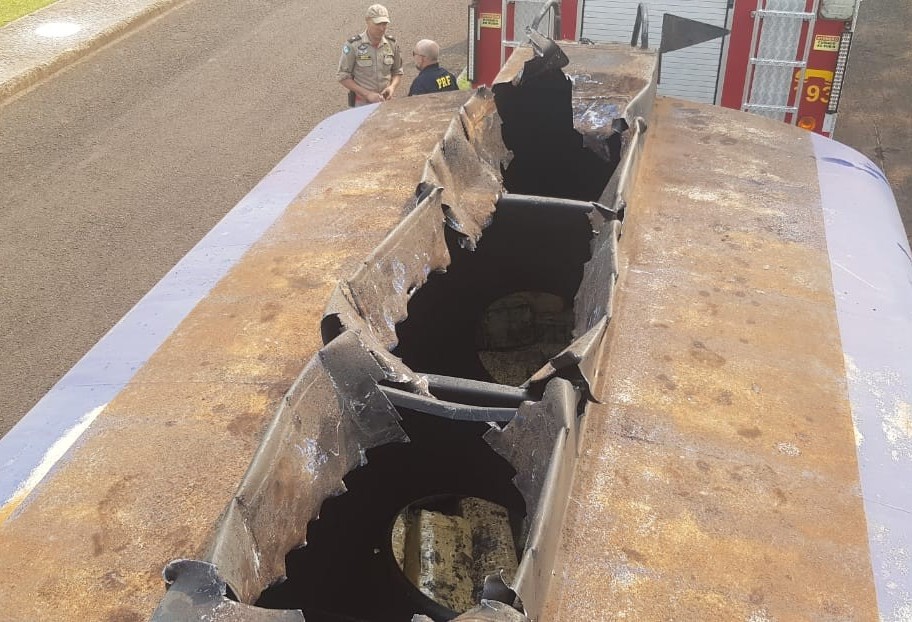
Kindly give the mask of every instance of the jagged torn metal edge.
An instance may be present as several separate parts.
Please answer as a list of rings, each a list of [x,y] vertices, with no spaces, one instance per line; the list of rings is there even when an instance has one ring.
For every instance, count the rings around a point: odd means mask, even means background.
[[[168,591],[151,618],[151,622],[197,622],[201,620],[212,622],[303,622],[305,616],[299,611],[261,609],[226,599],[226,583],[221,578],[216,567],[211,563],[195,560],[179,559],[171,562],[164,568],[163,575]]]
[[[455,618],[453,622],[530,622],[529,618],[519,612],[510,606],[495,600],[482,599],[480,605]],[[421,614],[417,614],[412,617],[411,622],[433,622],[432,618]]]
[[[601,402],[598,392],[598,363],[608,326],[612,317],[616,286],[619,275],[618,242],[623,232],[623,220],[607,220],[595,211],[590,217],[597,234],[593,242],[592,258],[584,265],[584,275],[574,303],[575,315],[573,342],[528,379],[522,386],[540,385],[555,377],[567,378],[581,385],[589,401]],[[614,213],[621,214],[626,210],[635,181],[647,128],[646,118],[650,115],[656,87],[656,67],[651,80],[627,105],[623,115],[632,133],[618,167],[597,203],[609,206]]]
[[[485,433],[484,440],[500,455],[510,462],[517,471],[514,482],[526,502],[527,517],[532,517],[524,529],[526,535],[523,554],[515,577],[509,583],[501,576],[488,576],[483,597],[495,600],[511,590],[518,596],[520,603],[506,603],[520,605],[531,619],[538,619],[550,585],[551,573],[557,552],[578,450],[578,423],[576,412],[581,397],[577,389],[567,380],[555,378],[547,383],[542,401],[524,403],[510,423],[502,430],[494,428]]]
[[[584,275],[574,303],[575,315],[574,332],[575,340],[530,377],[522,386],[526,387],[545,384],[553,377],[563,377],[580,386],[588,401],[599,402],[599,397],[595,394],[598,383],[598,364],[606,331],[611,318],[618,272],[617,245],[620,223],[615,220],[604,220],[594,241],[592,257],[584,266]]]
[[[324,314],[324,322],[334,317],[340,328],[356,331],[386,374],[387,380],[404,385],[414,392],[429,395],[425,381],[390,352],[397,344],[395,326],[407,318],[407,303],[412,294],[426,282],[433,271],[445,271],[451,260],[445,237],[445,225],[459,233],[464,246],[473,250],[485,227],[490,223],[502,186],[502,169],[510,157],[499,137],[499,121],[490,91],[481,88],[459,111],[430,155],[425,167],[414,207],[350,278],[340,283],[331,296]]]
[[[346,492],[343,477],[352,470],[366,463],[367,449],[394,442],[409,442],[400,424],[398,413],[376,385],[386,374],[356,333],[347,330],[313,357],[283,399],[234,497],[225,511],[204,559],[219,569],[218,580],[230,586],[240,602],[253,604],[266,587],[285,578],[284,558],[288,551],[306,544],[306,524],[317,516],[324,499]],[[260,619],[240,616],[239,620]]]

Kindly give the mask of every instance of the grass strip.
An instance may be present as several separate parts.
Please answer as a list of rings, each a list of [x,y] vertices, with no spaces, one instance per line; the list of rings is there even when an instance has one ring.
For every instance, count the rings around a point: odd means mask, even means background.
[[[29,14],[54,2],[56,0],[0,0],[0,27],[25,15]]]

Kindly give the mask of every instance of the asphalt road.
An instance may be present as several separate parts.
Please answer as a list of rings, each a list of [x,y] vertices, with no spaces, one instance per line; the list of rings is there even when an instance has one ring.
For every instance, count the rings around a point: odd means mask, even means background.
[[[912,243],[912,107],[910,101],[912,93],[912,4],[907,0],[867,0],[861,3],[858,22],[849,57],[844,88],[834,138],[862,152],[884,171],[892,187],[908,238]]]
[[[334,78],[343,41],[363,28],[364,0],[189,0],[0,108],[0,396],[0,435],[5,432],[321,119],[344,108],[345,94]],[[402,44],[407,76],[396,95],[404,96],[416,72],[410,64],[410,48],[418,38],[435,38],[443,47],[442,64],[457,73],[465,63],[466,0],[388,0],[393,22],[389,32]]]

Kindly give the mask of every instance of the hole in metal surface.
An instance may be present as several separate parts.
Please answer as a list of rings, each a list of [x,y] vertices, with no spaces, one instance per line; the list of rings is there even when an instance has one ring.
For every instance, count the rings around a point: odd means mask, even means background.
[[[396,517],[390,535],[394,557],[403,575],[416,589],[442,607],[452,612],[463,612],[477,605],[481,601],[485,578],[489,575],[502,575],[508,582],[516,575],[518,551],[507,508],[477,497],[464,497],[444,495],[422,499],[407,506]]]
[[[319,518],[308,525],[307,545],[286,555],[287,580],[264,591],[255,605],[268,608],[302,609],[308,622],[409,620],[413,613],[423,613],[437,620],[451,619],[455,612],[429,598],[407,581],[396,560],[391,541],[393,526],[402,509],[429,497],[450,498],[475,497],[493,502],[507,509],[512,533],[518,534],[525,514],[525,502],[511,480],[516,471],[481,438],[489,425],[446,420],[401,409],[402,425],[412,442],[386,445],[367,451],[368,463],[348,474],[344,479],[348,492],[323,502]]]
[[[460,233],[450,226],[443,229],[451,259],[445,273],[434,273],[420,289],[408,288],[408,316],[396,326],[398,345],[394,351],[412,370],[434,376],[428,386],[438,400],[515,409],[520,401],[541,399],[540,388],[515,389],[571,342],[574,325],[574,305],[594,239],[590,202],[599,200],[619,162],[623,145],[620,131],[606,136],[597,155],[574,128],[568,81],[560,71],[531,86],[499,85],[495,92],[503,124],[502,139],[515,155],[503,179],[512,201],[502,200],[473,252],[463,247]],[[263,591],[255,605],[275,609],[301,609],[309,622],[409,620],[416,612],[444,621],[479,603],[484,575],[501,571],[508,584],[530,530],[525,499],[512,481],[517,471],[481,437],[493,424],[421,414],[414,403],[396,405],[410,442],[383,445],[366,451],[367,463],[344,476],[347,493],[323,501],[318,519],[308,522],[306,546],[286,554],[286,580]],[[339,316],[325,316],[320,329],[326,344],[345,330]],[[471,522],[467,505],[481,506],[485,518]],[[496,548],[494,569],[475,562]],[[460,384],[460,379],[511,385],[498,387]],[[521,471],[542,474],[512,455]],[[434,188],[418,186],[417,196],[423,196]],[[531,495],[528,507],[534,511],[537,496]],[[422,562],[434,571],[422,575]],[[542,197],[573,199],[562,203]]]
[[[573,311],[560,296],[544,292],[517,292],[496,300],[485,309],[477,331],[475,342],[482,365],[497,383],[518,386],[538,370],[548,360],[560,352],[572,340]]]
[[[528,376],[520,378],[528,369],[537,369],[559,350],[569,344],[569,327],[572,323],[572,304],[583,275],[583,265],[589,258],[592,227],[586,213],[548,209],[541,206],[512,204],[498,209],[474,252],[460,248],[455,234],[447,232],[452,261],[446,273],[432,275],[428,281],[410,300],[408,318],[397,326],[399,344],[395,352],[408,366],[417,371],[516,385]],[[523,363],[512,367],[496,364],[510,357],[497,352],[512,352],[518,357],[521,350]],[[525,325],[503,323],[512,319],[521,319]]]
[[[496,84],[494,88],[496,107],[503,121],[502,130],[503,144],[513,152],[513,159],[504,172],[504,188],[511,193],[593,201],[600,197],[621,159],[622,140],[620,134],[611,131],[602,139],[586,138],[574,128],[574,117],[572,101],[572,83],[560,69],[551,69],[538,76],[531,82],[515,85],[509,82]]]

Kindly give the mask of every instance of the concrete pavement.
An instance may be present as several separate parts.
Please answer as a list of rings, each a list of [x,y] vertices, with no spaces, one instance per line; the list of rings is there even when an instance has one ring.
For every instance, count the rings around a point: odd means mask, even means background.
[[[123,35],[141,23],[155,17],[184,0],[59,0],[48,6],[0,28],[0,104],[84,56]]]

